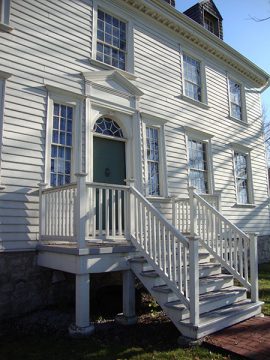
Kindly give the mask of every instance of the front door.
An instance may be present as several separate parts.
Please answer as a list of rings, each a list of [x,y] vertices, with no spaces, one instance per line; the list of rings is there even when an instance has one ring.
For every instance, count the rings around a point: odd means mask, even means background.
[[[94,137],[93,146],[93,181],[96,183],[103,183],[117,185],[125,185],[126,172],[125,159],[125,142],[98,137]],[[96,194],[96,229],[98,232],[99,236],[122,236],[124,229],[124,193],[120,190],[116,191],[112,189],[108,191],[108,200],[109,208],[106,209],[106,190],[97,189]]]
[[[93,152],[94,160],[93,181],[99,183],[107,183],[112,184],[125,185],[126,172],[125,159],[125,142],[98,137],[94,137],[93,148]]]

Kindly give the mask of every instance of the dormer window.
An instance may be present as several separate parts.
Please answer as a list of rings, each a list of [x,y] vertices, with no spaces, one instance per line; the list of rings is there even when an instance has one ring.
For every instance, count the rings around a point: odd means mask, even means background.
[[[209,31],[213,33],[214,33],[214,24],[212,20],[210,18],[206,17],[205,17],[204,22],[204,27]]]
[[[219,22],[217,18],[209,13],[205,11],[204,12],[204,17],[203,24],[205,28],[206,29],[212,33],[219,37]]]

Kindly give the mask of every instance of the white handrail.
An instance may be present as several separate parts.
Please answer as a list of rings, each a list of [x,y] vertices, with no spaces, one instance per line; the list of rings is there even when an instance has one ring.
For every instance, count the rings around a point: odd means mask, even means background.
[[[179,297],[183,303],[189,308],[191,315],[191,320],[193,324],[198,324],[198,308],[194,309],[193,305],[198,307],[198,291],[195,291],[194,283],[197,286],[193,278],[187,278],[197,273],[199,263],[187,258],[195,255],[189,251],[189,242],[175,227],[171,225],[145,197],[137,190],[131,186],[131,196],[134,196],[133,202],[134,206],[134,218],[135,222],[134,233],[131,234],[132,241],[137,248],[142,251],[144,256],[153,268],[165,282]],[[189,269],[194,266],[193,272]],[[196,246],[192,248],[196,252]],[[197,301],[193,301],[195,296]]]

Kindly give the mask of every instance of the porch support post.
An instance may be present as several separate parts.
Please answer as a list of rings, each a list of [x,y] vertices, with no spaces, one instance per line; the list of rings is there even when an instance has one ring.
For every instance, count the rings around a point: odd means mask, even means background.
[[[222,194],[222,190],[218,190],[214,192],[214,195],[217,196],[217,209],[221,214],[222,210],[222,200],[221,196]]]
[[[43,241],[42,240],[42,236],[45,235],[45,230],[46,212],[46,205],[45,200],[43,197],[43,191],[46,187],[48,185],[44,183],[40,183],[39,186],[39,242]]]
[[[250,240],[250,266],[251,286],[251,298],[252,302],[256,302],[259,300],[258,281],[258,259],[257,242],[257,238],[258,234],[256,233],[251,233],[249,234]]]
[[[127,203],[126,204],[126,212],[125,210],[127,223],[126,228],[126,239],[129,240],[130,240],[132,234],[133,236],[135,232],[135,201],[134,196],[130,189],[129,190],[128,194],[129,194]],[[126,182],[127,186],[132,187],[134,187],[135,183],[134,179],[132,177],[131,179],[127,179]]]
[[[78,249],[79,248],[85,248],[85,235],[87,215],[86,212],[87,197],[86,184],[86,176],[88,175],[83,173],[79,173],[74,175],[77,177],[77,192],[75,208],[74,221],[75,231],[75,235]]]
[[[90,281],[89,274],[76,274],[76,292],[75,315],[75,323],[69,327],[69,331],[70,335],[76,337],[87,336],[92,334],[94,330],[94,326],[90,322],[89,310],[90,304],[90,286],[89,288]]]
[[[193,326],[199,325],[199,269],[199,257],[198,253],[199,245],[199,237],[195,237],[191,238],[189,242],[190,263],[189,264],[189,277],[190,311],[190,321]]]
[[[123,280],[123,313],[117,315],[116,320],[119,323],[123,325],[132,325],[136,323],[137,322],[137,318],[135,308],[135,279],[134,275],[131,270],[127,270],[122,272]]]

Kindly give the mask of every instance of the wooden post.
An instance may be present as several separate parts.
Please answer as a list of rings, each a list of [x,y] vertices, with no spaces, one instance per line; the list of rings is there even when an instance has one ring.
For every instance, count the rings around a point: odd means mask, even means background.
[[[127,202],[125,210],[126,230],[126,238],[128,239],[132,238],[130,236],[135,234],[135,201],[133,193],[131,192],[131,188],[135,186],[135,182],[133,178],[126,180],[126,185],[130,187],[128,194]]]
[[[258,265],[257,244],[257,238],[258,234],[256,233],[251,233],[249,234],[250,242],[250,274],[251,280],[250,278],[251,286],[251,298],[252,302],[256,302],[259,300],[258,283]]]
[[[176,222],[176,198],[174,195],[172,198],[172,222],[173,226],[178,228]]]
[[[137,319],[135,309],[135,279],[133,274],[131,270],[127,270],[122,272],[123,280],[123,314],[118,314],[116,318],[116,321],[124,325],[131,325],[136,323]]]
[[[75,320],[75,324],[69,327],[69,331],[70,335],[75,337],[91,335],[94,330],[94,326],[90,322],[90,317],[89,313],[90,303],[89,304],[90,298],[90,277],[88,273],[86,274],[76,274],[76,289]]]
[[[222,190],[218,190],[214,192],[214,195],[217,196],[217,209],[221,214],[222,210],[222,204],[221,200]]]
[[[39,186],[39,242],[41,242],[42,238],[43,235],[47,235],[45,233],[45,228],[46,224],[45,219],[46,221],[46,204],[44,199],[43,198],[43,190],[46,188],[47,184],[45,183],[40,183]]]
[[[190,255],[189,264],[189,288],[190,310],[190,320],[192,325],[195,326],[199,325],[199,314],[200,316],[199,309],[199,256],[198,252],[199,246],[199,237],[192,237],[189,242],[189,257]]]
[[[197,233],[197,200],[194,195],[195,190],[196,188],[191,186],[188,190],[189,190],[189,194],[190,210],[190,228],[191,236],[195,236]]]
[[[78,249],[79,248],[85,248],[86,225],[86,207],[87,199],[86,182],[86,178],[87,174],[81,173],[75,174],[76,178],[77,176],[77,193],[75,207],[74,221],[75,231],[74,231],[77,244]]]

